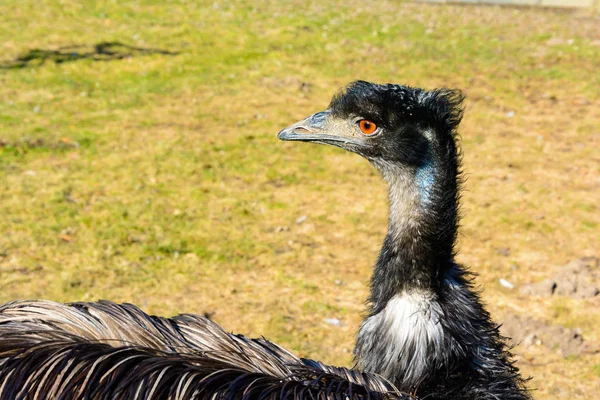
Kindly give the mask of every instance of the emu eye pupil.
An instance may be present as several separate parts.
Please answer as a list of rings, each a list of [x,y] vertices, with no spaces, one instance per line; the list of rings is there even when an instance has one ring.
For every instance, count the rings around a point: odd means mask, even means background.
[[[370,121],[364,119],[359,121],[359,127],[364,134],[369,135],[373,134],[376,130],[377,128],[376,124]]]

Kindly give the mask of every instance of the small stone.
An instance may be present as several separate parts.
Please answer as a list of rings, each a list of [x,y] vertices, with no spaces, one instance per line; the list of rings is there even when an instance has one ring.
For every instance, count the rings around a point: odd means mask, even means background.
[[[324,322],[333,326],[340,327],[344,326],[344,325],[339,319],[335,318],[327,318],[323,320],[325,321]]]
[[[301,215],[303,216],[298,217],[295,222],[297,223],[295,224],[301,224],[307,220],[307,216],[305,215]]]
[[[507,280],[503,278],[500,278],[499,281],[500,285],[506,288],[510,289],[514,289],[514,285],[510,282]]]

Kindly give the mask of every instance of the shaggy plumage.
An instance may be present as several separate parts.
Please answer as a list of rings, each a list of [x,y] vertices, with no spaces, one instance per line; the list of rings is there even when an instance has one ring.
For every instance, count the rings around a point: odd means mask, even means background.
[[[117,305],[107,302],[64,305],[45,302],[16,302],[0,308],[0,399],[26,398],[150,398],[321,399],[408,398],[407,392],[424,399],[500,399],[521,400],[530,399],[503,337],[482,304],[468,272],[454,261],[454,246],[457,235],[460,161],[456,130],[462,116],[462,93],[446,89],[428,91],[397,85],[378,85],[362,81],[353,83],[333,99],[328,109],[313,115],[279,132],[280,139],[333,145],[358,154],[370,161],[388,182],[390,203],[389,228],[372,276],[368,315],[358,333],[355,355],[358,369],[331,368],[314,361],[300,359],[269,341],[228,334],[206,318],[185,314],[171,319],[148,316],[132,305]]]
[[[7,304],[0,308],[0,399],[217,399],[409,399],[381,377],[355,370],[327,366],[312,360],[300,359],[278,346],[264,339],[251,339],[227,333],[215,323],[203,317],[192,315],[180,315],[170,319],[147,315],[133,305],[107,302],[62,304],[46,301],[21,301]]]
[[[473,276],[454,261],[459,212],[460,162],[457,129],[463,114],[462,104],[464,97],[459,91],[444,89],[429,91],[398,85],[380,85],[359,81],[351,84],[333,99],[328,109],[298,122],[280,133],[281,139],[321,143],[339,147],[363,156],[378,169],[389,186],[389,228],[372,276],[368,315],[360,328],[355,349],[356,362],[359,368],[382,375],[402,390],[416,393],[420,397],[430,399],[530,399],[503,337],[483,306],[472,283]],[[365,121],[370,130],[363,130]]]

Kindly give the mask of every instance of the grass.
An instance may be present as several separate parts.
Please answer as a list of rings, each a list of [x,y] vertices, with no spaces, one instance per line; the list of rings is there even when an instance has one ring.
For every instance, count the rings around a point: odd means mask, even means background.
[[[0,238],[0,302],[20,298],[45,298],[61,301],[108,299],[136,303],[149,312],[169,315],[180,312],[207,313],[229,330],[270,338],[300,354],[335,364],[349,364],[354,336],[362,314],[367,280],[386,227],[385,187],[367,162],[334,149],[277,142],[277,130],[325,107],[335,90],[355,78],[428,87],[460,87],[469,95],[462,129],[466,177],[459,259],[479,273],[485,299],[497,320],[508,313],[527,313],[546,321],[582,328],[586,340],[600,342],[598,300],[553,301],[529,297],[500,287],[499,277],[518,285],[546,277],[552,267],[581,256],[597,255],[600,100],[600,38],[598,17],[585,13],[543,9],[429,5],[381,2],[365,6],[359,1],[331,2],[168,2],[6,1],[0,4]],[[523,372],[533,376],[538,398],[595,398],[599,356],[587,353],[566,361],[549,350],[517,348]],[[129,58],[93,57],[95,44],[117,42]],[[343,321],[341,328],[324,323],[326,317]],[[141,53],[128,47],[169,51]],[[69,59],[73,52],[93,55]]]

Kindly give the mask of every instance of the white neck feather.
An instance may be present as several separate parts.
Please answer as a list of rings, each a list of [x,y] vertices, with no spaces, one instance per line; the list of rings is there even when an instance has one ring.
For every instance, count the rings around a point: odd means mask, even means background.
[[[444,331],[440,321],[443,311],[431,292],[419,291],[402,292],[390,299],[383,310],[365,320],[359,331],[359,340],[363,343],[361,347],[363,353],[369,353],[368,357],[361,357],[367,354],[357,354],[358,364],[367,371],[375,372],[389,379],[399,379],[402,383],[402,389],[409,389],[419,384],[419,380],[423,378],[434,365],[439,365],[443,358]]]

